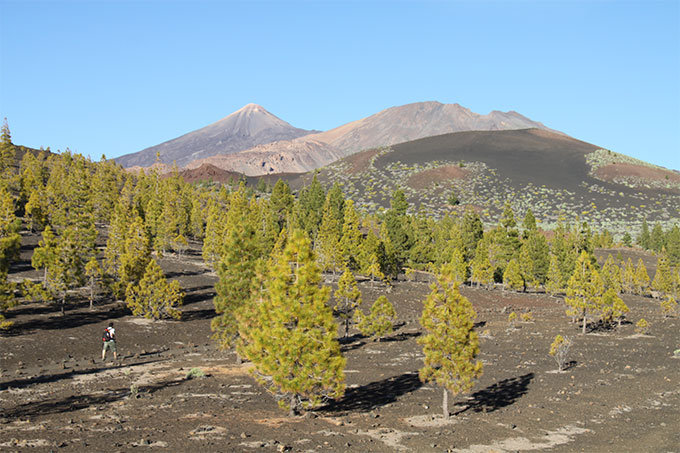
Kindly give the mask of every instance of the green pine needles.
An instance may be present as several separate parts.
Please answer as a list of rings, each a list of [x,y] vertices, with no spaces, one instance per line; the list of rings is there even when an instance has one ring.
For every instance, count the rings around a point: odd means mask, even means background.
[[[179,282],[175,280],[168,282],[156,260],[153,259],[148,262],[144,275],[138,284],[129,284],[126,290],[126,301],[127,305],[135,316],[142,316],[146,318],[157,319],[169,318],[180,319],[182,313],[176,308],[182,304],[183,296]]]
[[[473,327],[476,313],[468,299],[460,294],[457,283],[453,277],[444,273],[439,275],[437,282],[431,285],[431,292],[424,303],[424,308],[419,322],[428,333],[417,341],[423,346],[424,358],[424,367],[418,372],[422,382],[434,381],[443,388],[443,399],[442,408],[444,417],[449,418],[448,401],[448,392],[457,395],[470,389],[473,385],[473,380],[482,375],[482,362],[474,360],[479,352],[479,338]]]
[[[329,294],[328,288],[320,286],[321,273],[311,249],[309,239],[300,231],[293,231],[283,251],[269,271],[268,277],[265,282],[261,300],[254,309],[254,320],[247,333],[248,341],[242,348],[245,355],[254,365],[253,375],[277,400],[281,407],[289,410],[291,415],[297,414],[301,409],[318,406],[325,398],[337,398],[343,395],[345,390],[344,377],[345,358],[341,355],[333,313],[327,305]]]

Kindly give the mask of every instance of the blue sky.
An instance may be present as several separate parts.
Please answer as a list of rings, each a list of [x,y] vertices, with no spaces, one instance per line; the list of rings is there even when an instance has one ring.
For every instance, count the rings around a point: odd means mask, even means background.
[[[209,124],[254,101],[298,128],[326,130],[396,105],[429,100],[460,104],[484,115],[492,110],[513,110],[588,142],[680,171],[680,1],[528,1],[338,2],[116,1],[0,1],[0,117],[7,117],[15,144],[71,150],[94,157],[115,157],[154,145]]]

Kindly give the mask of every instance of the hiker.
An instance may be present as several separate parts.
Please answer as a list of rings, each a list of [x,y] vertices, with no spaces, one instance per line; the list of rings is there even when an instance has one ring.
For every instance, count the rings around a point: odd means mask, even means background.
[[[102,361],[104,361],[106,356],[106,352],[110,349],[112,351],[114,360],[118,359],[117,358],[117,352],[115,338],[115,330],[113,326],[113,322],[111,322],[107,328],[106,328],[102,338],[103,342],[102,357]]]

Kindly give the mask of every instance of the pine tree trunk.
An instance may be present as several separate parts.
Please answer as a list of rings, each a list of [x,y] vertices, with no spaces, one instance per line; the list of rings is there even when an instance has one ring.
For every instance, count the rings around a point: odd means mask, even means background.
[[[347,317],[345,319],[345,338],[347,338],[349,329],[349,314],[347,314]]]
[[[448,390],[444,387],[443,394],[443,402],[442,404],[443,416],[446,420],[450,416],[448,406]]]
[[[61,315],[64,316],[65,316],[65,302],[66,294],[64,291],[64,293],[61,300]]]
[[[584,312],[583,317],[582,334],[586,334],[586,327],[587,317],[585,313]]]
[[[295,394],[291,394],[290,401],[290,409],[289,416],[293,417],[297,415],[298,411],[297,410],[297,395]]]

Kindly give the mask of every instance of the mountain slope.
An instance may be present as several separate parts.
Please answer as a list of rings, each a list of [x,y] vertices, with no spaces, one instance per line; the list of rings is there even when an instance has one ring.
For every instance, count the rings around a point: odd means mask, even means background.
[[[223,169],[251,175],[288,172],[293,173],[307,172],[364,149],[391,145],[425,137],[460,131],[483,130],[507,130],[537,128],[552,131],[541,123],[533,121],[513,111],[507,112],[494,111],[486,115],[477,114],[457,104],[442,104],[438,102],[421,102],[387,109],[368,117],[349,123],[328,131],[309,135],[291,140],[275,142],[255,147],[237,154],[216,156],[188,163],[187,168],[196,168],[204,164],[211,164]]]
[[[131,167],[135,166],[148,167],[156,161],[156,154],[160,153],[160,162],[167,164],[176,163],[180,168],[191,161],[208,157],[218,154],[226,154],[235,153],[259,145],[281,140],[289,140],[314,132],[296,128],[272,114],[262,107],[255,104],[248,104],[239,110],[212,124],[155,146],[150,147],[138,152],[122,156],[114,159],[124,167]]]
[[[393,191],[401,188],[414,207],[441,216],[454,210],[472,207],[480,212],[485,222],[495,223],[500,216],[505,202],[509,200],[520,221],[529,207],[544,227],[553,229],[561,213],[573,221],[578,218],[588,221],[591,226],[621,233],[640,223],[645,217],[649,223],[660,222],[666,229],[680,218],[680,175],[676,172],[636,160],[560,134],[538,129],[501,131],[468,131],[429,137],[384,148],[368,150],[353,154],[323,168],[318,173],[318,177],[326,186],[338,182],[347,196],[355,201],[360,208],[372,211],[387,208]],[[305,174],[289,183],[296,190],[310,182],[312,174]],[[460,201],[460,206],[454,207],[448,204],[453,192]],[[629,178],[619,176],[625,172]]]

